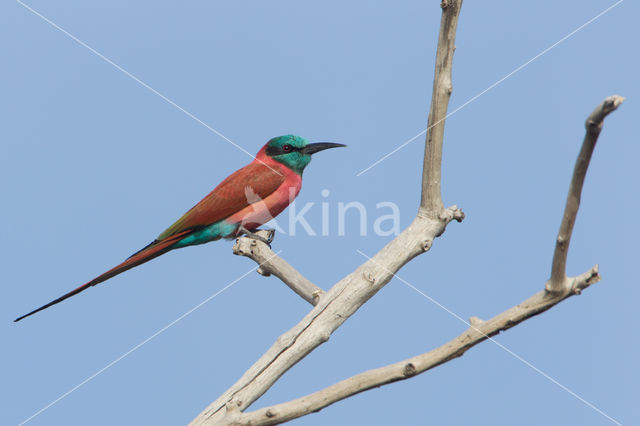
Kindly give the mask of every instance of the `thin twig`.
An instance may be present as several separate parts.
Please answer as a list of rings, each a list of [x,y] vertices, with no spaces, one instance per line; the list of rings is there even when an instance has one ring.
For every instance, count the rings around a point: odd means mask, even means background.
[[[551,277],[546,287],[549,292],[561,292],[568,290],[568,280],[566,274],[566,261],[573,228],[579,208],[582,190],[585,178],[592,154],[606,116],[613,111],[623,102],[624,98],[615,94],[607,98],[590,114],[585,123],[586,131],[585,137],[575,165],[561,224],[556,241],[552,264]]]
[[[250,258],[260,265],[260,268],[256,271],[264,276],[275,275],[297,294],[312,305],[316,305],[320,297],[324,294],[323,290],[315,285],[284,260],[275,254],[268,245],[260,241],[246,237],[243,237],[238,239],[233,248],[234,254],[245,256]],[[262,230],[257,232],[258,236],[269,239],[269,231]]]

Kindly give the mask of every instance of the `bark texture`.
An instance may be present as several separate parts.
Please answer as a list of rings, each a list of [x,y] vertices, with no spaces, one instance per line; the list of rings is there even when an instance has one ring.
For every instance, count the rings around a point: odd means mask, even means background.
[[[597,265],[580,276],[569,278],[565,275],[566,260],[571,234],[579,206],[580,196],[590,158],[605,117],[620,105],[622,98],[616,95],[608,98],[587,118],[587,133],[575,167],[553,259],[551,277],[543,290],[526,300],[486,321],[471,317],[466,331],[444,345],[419,355],[390,365],[358,374],[326,388],[291,401],[250,412],[246,409],[270,388],[283,374],[329,338],[333,332],[392,279],[407,262],[430,249],[435,239],[442,235],[452,220],[462,221],[465,215],[455,206],[444,208],[441,195],[441,168],[445,118],[452,89],[452,69],[456,31],[462,0],[445,0],[441,2],[442,16],[436,58],[433,92],[425,144],[421,198],[417,215],[410,225],[376,254],[334,285],[325,293],[272,251],[266,243],[246,238],[239,239],[233,253],[249,257],[260,265],[260,274],[276,276],[314,307],[301,321],[279,337],[267,352],[244,373],[242,377],[192,421],[191,425],[268,425],[282,423],[317,411],[340,400],[375,387],[412,377],[462,355],[470,348],[494,335],[543,312],[569,297],[578,294],[600,279]]]

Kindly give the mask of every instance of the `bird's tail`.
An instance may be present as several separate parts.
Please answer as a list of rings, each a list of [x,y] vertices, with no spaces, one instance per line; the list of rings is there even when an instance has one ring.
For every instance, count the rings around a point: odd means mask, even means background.
[[[132,268],[149,261],[171,250],[176,242],[177,242],[190,232],[186,231],[160,241],[155,241],[137,252],[120,264],[81,286],[42,306],[14,320],[16,322],[34,314],[58,303],[85,290],[90,287],[96,285]]]

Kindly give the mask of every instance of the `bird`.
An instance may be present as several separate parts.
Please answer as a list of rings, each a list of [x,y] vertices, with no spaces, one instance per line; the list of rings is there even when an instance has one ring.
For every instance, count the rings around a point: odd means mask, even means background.
[[[16,322],[59,303],[68,298],[168,252],[176,249],[222,239],[232,239],[244,235],[270,244],[270,241],[255,233],[258,228],[282,212],[297,196],[301,188],[303,171],[310,161],[313,154],[327,149],[347,146],[343,144],[326,142],[310,143],[304,138],[294,135],[285,135],[272,138],[261,148],[252,162],[228,176],[206,196],[149,244],[116,266],[79,287],[44,305],[13,320]]]

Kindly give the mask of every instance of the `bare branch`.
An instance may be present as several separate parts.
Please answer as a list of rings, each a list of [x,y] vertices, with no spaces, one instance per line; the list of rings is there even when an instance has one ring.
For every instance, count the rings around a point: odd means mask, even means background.
[[[441,171],[442,155],[445,121],[449,100],[453,89],[452,82],[452,67],[458,18],[462,4],[462,0],[443,0],[441,4],[443,12],[441,22],[437,49],[431,107],[429,114],[426,137],[422,183],[421,209],[438,214],[444,209],[441,193]]]
[[[572,291],[560,294],[541,291],[523,302],[486,321],[475,318],[469,321],[469,329],[449,342],[429,352],[383,367],[361,373],[316,392],[294,400],[246,413],[238,413],[232,420],[238,424],[261,426],[279,424],[320,410],[338,401],[370,389],[398,381],[408,379],[463,355],[467,350],[493,336],[547,310],[600,280],[597,265],[582,275],[572,279]]]
[[[448,343],[427,353],[384,367],[359,374],[316,392],[294,400],[251,412],[232,411],[227,421],[237,424],[266,425],[279,424],[312,413],[348,397],[375,387],[412,377],[462,355],[473,346],[491,337],[549,309],[567,298],[577,294],[600,280],[597,265],[582,275],[570,279],[565,276],[564,270],[571,233],[579,205],[580,195],[589,162],[605,117],[619,106],[624,99],[618,96],[612,96],[604,100],[589,117],[586,123],[587,133],[575,167],[563,220],[554,256],[554,272],[560,267],[561,277],[553,291],[548,290],[551,282],[547,282],[547,288],[514,307],[485,322],[473,316],[469,321],[469,329]],[[395,274],[373,258],[364,265],[381,266],[375,273],[366,275],[374,286],[381,272]],[[428,249],[429,244],[425,244],[423,248]]]
[[[314,308],[293,328],[279,337],[269,350],[231,387],[192,421],[192,425],[232,424],[234,417],[247,408],[265,392],[289,369],[321,344],[327,341],[332,333],[367,301],[389,282],[395,273],[414,257],[429,250],[434,239],[443,234],[449,222],[453,220],[461,221],[465,215],[455,206],[444,209],[440,193],[440,169],[444,121],[435,122],[435,118],[429,118],[435,130],[428,134],[425,161],[423,168],[423,191],[420,209],[414,221],[399,235],[368,261],[337,283],[319,299]],[[448,89],[443,91],[438,86],[434,91],[432,102],[438,105],[431,108],[430,117],[441,117],[439,112],[446,111],[450,95],[451,66],[454,36],[462,0],[445,0],[442,4],[443,14],[438,49],[435,85],[443,84],[443,79],[448,79]]]
[[[447,224],[452,220],[462,220],[462,212],[454,206],[444,211],[437,220],[418,215],[411,225],[373,257],[337,283],[320,298],[316,306],[293,328],[279,337],[269,350],[231,387],[198,416],[191,424],[196,425],[231,424],[234,416],[248,407],[273,385],[283,374],[318,346],[327,341],[332,333],[367,301],[389,282],[395,273],[410,260],[430,249],[433,240],[444,232]]]
[[[297,294],[305,300],[315,306],[320,298],[324,293],[322,289],[313,284],[288,263],[276,255],[267,244],[247,237],[242,237],[237,240],[233,248],[234,254],[248,257],[255,261],[260,266],[257,272],[264,276],[273,275],[277,277],[293,290]],[[271,236],[269,231],[261,230],[255,233],[267,239]]]
[[[553,257],[551,277],[546,287],[549,292],[564,292],[570,283],[566,275],[566,261],[573,228],[579,208],[583,185],[593,151],[604,122],[604,118],[618,107],[625,100],[620,96],[615,95],[606,98],[588,117],[585,124],[586,132],[581,150],[576,161],[567,199]]]
[[[586,273],[569,280],[565,275],[566,254],[588,163],[605,116],[617,107],[623,98],[610,97],[587,119],[587,135],[576,166],[554,257],[551,288],[563,291],[543,291],[486,322],[472,317],[468,330],[447,344],[422,355],[385,367],[360,374],[317,392],[295,400],[253,412],[243,412],[265,392],[289,369],[329,338],[334,331],[391,280],[395,273],[416,256],[430,249],[434,239],[442,234],[451,220],[463,220],[464,214],[456,207],[444,208],[441,195],[441,168],[445,118],[452,89],[451,74],[457,24],[462,0],[443,0],[441,6],[443,10],[436,59],[433,92],[426,139],[420,208],[414,221],[399,235],[374,256],[336,284],[321,297],[314,298],[314,292],[321,291],[279,258],[261,269],[261,273],[277,275],[295,291],[316,306],[297,325],[279,337],[269,350],[230,388],[193,420],[192,425],[231,424],[274,424],[284,422],[318,410],[349,396],[377,386],[411,377],[464,354],[469,348],[542,312],[600,280],[596,266]],[[257,262],[263,262],[273,254],[266,245],[242,238],[234,249],[236,253],[250,257]]]

